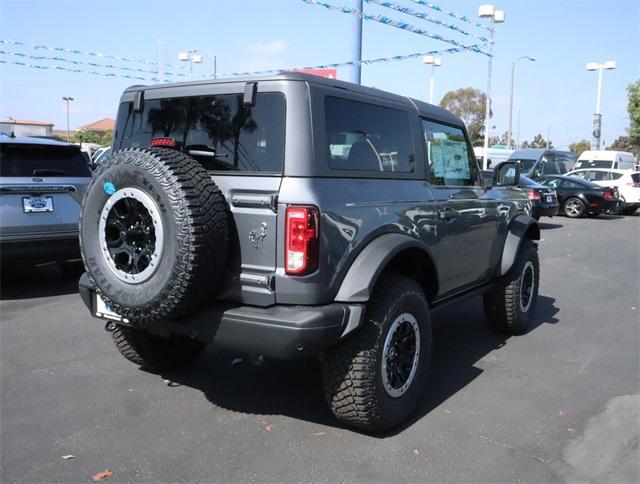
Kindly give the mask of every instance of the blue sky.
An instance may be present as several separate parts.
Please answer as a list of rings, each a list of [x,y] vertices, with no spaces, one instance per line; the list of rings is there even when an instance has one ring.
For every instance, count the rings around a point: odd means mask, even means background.
[[[0,0],[0,38],[156,61],[159,41],[165,42],[168,62],[178,64],[178,52],[196,47],[218,56],[218,73],[323,64],[350,60],[353,17],[294,0],[232,1],[124,1],[59,1]],[[519,1],[499,0],[494,5],[506,11],[506,22],[497,26],[493,75],[494,135],[507,130],[511,61],[525,54],[537,58],[536,63],[520,62],[517,67],[514,124],[515,138],[520,110],[520,140],[530,139],[537,133],[550,134],[555,146],[564,147],[581,138],[589,138],[596,94],[596,74],[585,70],[587,61],[617,60],[618,69],[604,73],[602,107],[604,140],[608,145],[628,127],[626,85],[640,78],[640,1]],[[63,95],[72,95],[71,128],[108,116],[114,117],[120,92],[128,85],[141,82],[122,79],[114,79],[0,64],[0,118],[12,117],[52,121],[59,130],[66,126]],[[425,100],[428,96],[429,69],[419,59],[363,67],[362,84]],[[449,48],[448,44],[383,25],[364,22],[363,59]],[[436,70],[435,98],[438,102],[446,91],[469,86],[486,89],[487,57],[478,54],[460,53],[443,56],[443,66]],[[367,3],[364,11],[403,20],[435,33],[464,42],[470,39],[436,25]],[[441,7],[474,18],[480,2],[432,0]],[[394,0],[399,4],[439,17],[479,34],[484,31],[435,13],[408,0]],[[20,49],[4,45],[0,49],[38,55],[57,55],[49,52]],[[205,64],[195,66],[196,75],[213,71],[205,53]],[[80,61],[96,60],[66,53],[65,57]],[[325,0],[336,5],[351,5],[351,0]],[[339,77],[348,78],[347,70],[339,70]],[[0,59],[15,60],[12,56],[0,55]]]

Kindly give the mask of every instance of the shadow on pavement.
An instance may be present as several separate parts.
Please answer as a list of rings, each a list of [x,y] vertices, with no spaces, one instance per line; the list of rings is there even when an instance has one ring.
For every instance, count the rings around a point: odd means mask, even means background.
[[[561,228],[564,226],[560,224],[549,223],[541,222],[539,224],[540,229],[546,230],[549,229],[554,229]]]
[[[17,300],[64,295],[78,292],[78,283],[79,275],[64,275],[56,265],[50,265],[38,267],[26,265],[17,265],[13,266],[3,266],[0,275],[0,300]]]
[[[324,401],[319,364],[315,359],[286,361],[266,360],[262,366],[257,366],[249,362],[247,357],[210,349],[189,369],[166,373],[163,377],[170,380],[172,386],[184,385],[200,390],[212,404],[232,411],[265,416],[266,424],[270,415],[282,415],[332,427],[343,427],[329,412]],[[481,298],[476,298],[465,303],[433,313],[433,355],[431,371],[424,395],[414,415],[402,426],[389,435],[397,434],[423,417],[478,377],[484,371],[474,365],[492,351],[505,345],[510,336],[492,331],[486,323],[483,315]],[[536,323],[533,329],[543,324],[554,324],[558,322],[554,315],[558,312],[553,298],[539,296],[535,314]]]

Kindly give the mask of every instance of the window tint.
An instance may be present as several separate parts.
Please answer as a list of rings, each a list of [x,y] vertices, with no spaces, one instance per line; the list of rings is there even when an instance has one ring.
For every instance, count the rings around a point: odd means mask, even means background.
[[[617,173],[611,172],[610,175],[612,179],[612,180],[616,180],[620,179],[623,175],[622,173]]]
[[[553,188],[557,188],[560,184],[561,179],[553,178],[545,178],[547,179],[540,180],[540,183],[546,186]]]
[[[327,96],[325,100],[325,117],[328,145],[327,149],[329,165],[334,170],[347,170],[381,172],[415,172],[415,159],[408,113],[396,109],[345,99]]]
[[[576,168],[612,168],[613,162],[604,160],[582,160],[576,163]]]
[[[526,173],[530,171],[536,163],[538,161],[534,159],[526,159],[510,158],[509,161],[515,161],[520,164],[520,167],[521,173]]]
[[[433,185],[458,186],[475,186],[478,182],[477,166],[473,153],[469,153],[467,142],[462,129],[445,125],[430,121],[422,120],[423,131],[427,150],[427,162],[429,170],[429,180]]]
[[[593,173],[593,177],[588,178],[591,181],[609,181],[613,178],[611,178],[611,173],[609,172],[595,171],[590,173]]]
[[[571,174],[571,176],[583,179],[588,179],[589,175],[592,172],[586,171],[578,171],[580,172],[575,172]]]
[[[122,128],[121,120],[125,113],[130,111],[127,105],[122,105],[118,115],[118,135],[123,137],[113,145],[123,147],[149,147],[153,138],[173,138],[178,149],[187,152],[210,170],[229,170],[245,172],[259,172],[282,173],[284,158],[285,98],[279,93],[257,93],[254,107],[243,106],[241,94],[145,100],[143,113],[130,113],[126,122],[126,127]]]
[[[77,146],[62,146],[27,144],[0,143],[0,177],[31,177],[35,176],[48,177],[92,177],[86,159]]]

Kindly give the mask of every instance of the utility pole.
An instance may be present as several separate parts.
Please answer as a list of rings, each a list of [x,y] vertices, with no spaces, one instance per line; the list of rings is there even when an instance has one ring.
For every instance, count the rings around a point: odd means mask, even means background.
[[[528,56],[523,56],[512,62],[511,81],[510,90],[509,119],[509,123],[507,144],[511,150],[512,134],[512,120],[513,108],[514,88],[515,68],[518,61],[522,59],[527,59],[533,62],[536,60],[532,57]]]
[[[363,14],[363,6],[364,0],[353,0],[353,8],[359,12],[359,15],[354,15],[353,20],[353,29],[354,31],[352,44],[352,58],[354,62],[358,64],[352,67],[352,76],[351,81],[356,84],[361,84],[361,76],[362,44]]]
[[[596,110],[593,116],[593,123],[591,147],[592,150],[600,150],[601,144],[601,127],[602,115],[600,109],[602,85],[603,70],[607,69],[608,70],[616,68],[616,61],[607,61],[601,65],[596,62],[589,62],[586,67],[589,71],[597,70],[598,73],[596,104]]]
[[[69,103],[74,100],[74,98],[69,96],[63,96],[62,98],[66,103],[67,126],[67,142],[70,142],[70,110]]]

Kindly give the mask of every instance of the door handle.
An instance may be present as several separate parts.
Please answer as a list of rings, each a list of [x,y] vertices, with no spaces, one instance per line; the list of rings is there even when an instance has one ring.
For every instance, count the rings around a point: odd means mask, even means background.
[[[439,218],[445,220],[449,220],[460,217],[460,212],[454,209],[448,208],[446,208],[439,212]]]

